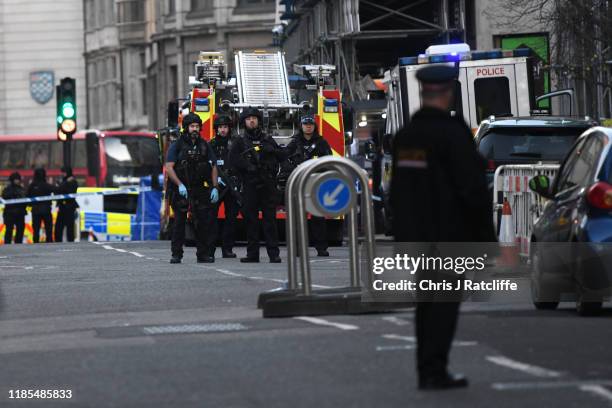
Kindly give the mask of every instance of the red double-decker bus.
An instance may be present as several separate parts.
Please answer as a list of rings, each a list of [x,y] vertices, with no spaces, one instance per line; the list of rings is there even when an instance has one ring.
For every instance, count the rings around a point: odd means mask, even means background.
[[[146,176],[155,176],[160,174],[162,167],[160,159],[159,144],[155,133],[146,132],[85,130],[74,135],[71,148],[72,170],[80,186],[97,187],[115,187],[139,184],[140,178]],[[32,177],[35,168],[40,167],[45,168],[48,176],[55,179],[60,176],[63,163],[63,149],[62,142],[58,141],[55,134],[32,134],[30,135],[0,135],[0,182],[4,184],[12,172],[18,171],[27,185]]]

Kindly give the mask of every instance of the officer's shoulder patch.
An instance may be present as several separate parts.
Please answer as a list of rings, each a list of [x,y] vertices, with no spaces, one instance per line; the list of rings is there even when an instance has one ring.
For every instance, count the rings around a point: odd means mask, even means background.
[[[419,168],[423,169],[428,167],[427,158],[427,152],[423,149],[408,148],[398,149],[397,156],[397,166],[401,168]]]

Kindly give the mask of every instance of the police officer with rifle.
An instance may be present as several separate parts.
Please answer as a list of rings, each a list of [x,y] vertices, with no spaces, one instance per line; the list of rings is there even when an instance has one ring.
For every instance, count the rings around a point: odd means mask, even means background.
[[[236,254],[232,251],[234,244],[234,240],[235,224],[239,209],[242,204],[242,199],[240,191],[240,181],[235,169],[230,166],[229,159],[229,151],[232,145],[235,141],[231,134],[232,126],[232,122],[231,118],[225,115],[220,115],[214,121],[214,126],[216,137],[211,140],[210,144],[215,154],[217,159],[216,163],[219,176],[218,181],[220,191],[219,200],[216,204],[213,213],[215,217],[215,241],[218,234],[218,222],[216,219],[221,202],[224,204],[225,219],[223,227],[222,240],[222,258],[236,258]],[[215,249],[213,246],[211,256],[214,256]]]
[[[241,258],[241,262],[259,262],[259,223],[258,214],[261,209],[263,215],[263,230],[266,242],[266,248],[271,263],[280,263],[278,236],[276,224],[276,207],[279,202],[279,194],[276,181],[280,162],[286,158],[285,152],[281,149],[272,137],[264,133],[261,126],[262,122],[262,115],[257,109],[250,107],[244,109],[240,117],[240,123],[244,128],[243,133],[230,148],[230,162],[238,171],[243,182],[243,201],[242,213],[245,218],[247,230],[247,257]]]
[[[199,116],[194,113],[189,113],[183,119],[183,131],[178,139],[170,147],[167,155],[166,170],[169,178],[168,189],[170,202],[175,216],[171,245],[172,256],[170,262],[174,264],[181,263],[185,236],[185,226],[187,218],[187,212],[190,210],[194,224],[197,249],[197,263],[211,263],[215,261],[212,255],[214,247],[214,228],[215,218],[213,213],[214,205],[219,200],[218,183],[218,175],[214,151],[208,143],[199,136],[202,122]]]
[[[314,116],[308,114],[301,117],[301,127],[299,132],[293,136],[292,140],[287,146],[288,161],[295,167],[305,161],[319,157],[333,154],[330,146],[326,140],[318,133]],[[326,221],[324,217],[318,217],[312,216],[310,222],[311,232],[311,236],[319,257],[329,257],[326,225]]]

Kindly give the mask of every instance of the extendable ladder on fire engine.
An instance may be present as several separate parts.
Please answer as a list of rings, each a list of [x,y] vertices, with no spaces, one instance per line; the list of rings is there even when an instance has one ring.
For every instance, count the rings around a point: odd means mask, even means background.
[[[247,52],[239,51],[235,56],[239,101],[240,105],[245,106],[277,108],[288,108],[293,107],[284,56],[281,52],[272,53],[266,52]]]

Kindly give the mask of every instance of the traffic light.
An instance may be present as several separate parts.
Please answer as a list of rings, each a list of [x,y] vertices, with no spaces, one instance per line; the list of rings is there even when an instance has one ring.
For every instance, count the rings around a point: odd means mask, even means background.
[[[63,141],[70,140],[76,131],[77,125],[76,91],[76,82],[74,78],[67,77],[60,80],[60,84],[56,86],[57,114],[57,136],[58,140]]]

